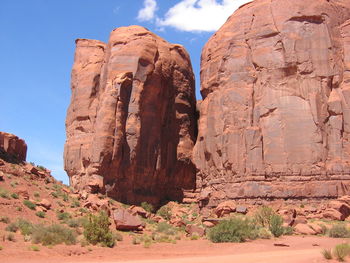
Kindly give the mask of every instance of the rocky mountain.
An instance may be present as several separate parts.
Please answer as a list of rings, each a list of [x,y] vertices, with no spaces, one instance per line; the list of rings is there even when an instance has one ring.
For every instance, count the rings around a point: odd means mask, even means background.
[[[66,121],[67,140],[65,146],[65,169],[69,175],[71,184],[74,188],[91,192],[102,192],[117,200],[128,203],[147,201],[153,203],[168,199],[183,200],[183,189],[195,189],[195,168],[191,161],[191,154],[196,138],[196,109],[194,77],[189,56],[184,48],[180,45],[169,43],[139,25],[114,29],[107,44],[96,40],[78,39],[76,43],[76,50],[71,83],[72,95]]]
[[[332,198],[349,192],[350,180],[350,2],[343,0],[318,1],[310,0],[285,0],[281,1],[257,0],[241,7],[228,20],[211,38],[204,47],[201,60],[201,93],[204,99],[200,104],[199,134],[193,153],[193,159],[198,171],[198,186],[202,193],[202,199],[213,206],[221,200],[229,199],[280,198]]]
[[[26,161],[27,149],[27,145],[24,140],[19,138],[15,135],[8,133],[4,132],[0,132],[0,158],[8,160],[14,162],[21,162]]]

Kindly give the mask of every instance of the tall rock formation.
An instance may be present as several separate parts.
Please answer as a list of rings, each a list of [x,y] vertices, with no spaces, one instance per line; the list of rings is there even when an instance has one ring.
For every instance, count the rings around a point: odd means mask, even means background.
[[[171,44],[140,26],[120,27],[112,31],[108,44],[96,40],[78,39],[76,43],[76,50],[71,83],[72,95],[66,121],[67,138],[64,155],[65,167],[73,187],[94,192],[101,192],[123,202],[134,203],[145,201],[156,203],[162,200],[170,199],[181,200],[184,190],[195,188],[195,168],[191,161],[191,154],[196,138],[196,119],[194,77],[189,56],[181,45]]]
[[[27,145],[23,139],[21,139],[15,135],[9,133],[1,132],[0,133],[0,157],[10,162],[22,162],[26,161],[27,147]]]
[[[193,159],[197,167],[197,186],[202,190],[202,200],[206,199],[209,206],[217,204],[220,200],[229,199],[273,198],[331,198],[345,193],[350,194],[350,0],[257,0],[239,8],[204,47],[201,60],[201,92],[204,99],[199,106],[200,110],[199,132],[193,155]]]

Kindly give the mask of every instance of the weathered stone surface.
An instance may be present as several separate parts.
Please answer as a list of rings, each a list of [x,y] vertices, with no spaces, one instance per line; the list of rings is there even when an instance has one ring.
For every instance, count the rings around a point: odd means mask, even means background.
[[[300,224],[302,223],[298,224],[294,227],[294,231],[299,234],[310,235],[316,235],[317,233],[312,227],[307,224]]]
[[[192,224],[188,224],[190,225],[187,225],[185,229],[186,233],[188,233],[190,235],[196,235],[196,234],[201,237],[205,235],[206,230],[203,228],[199,226]]]
[[[95,40],[77,39],[76,50],[71,83],[72,93],[71,102],[67,114],[66,125],[67,137],[64,156],[66,170],[70,178],[71,185],[77,189],[84,189],[90,192],[102,192],[124,203],[138,203],[144,201],[155,203],[163,199],[175,199],[181,201],[183,196],[183,190],[192,190],[195,186],[195,168],[191,161],[191,154],[196,138],[196,108],[194,84],[194,77],[189,56],[182,46],[169,43],[142,27],[132,26],[118,28],[112,31],[108,44]]]
[[[234,201],[228,200],[230,201],[225,201],[221,203],[216,207],[214,211],[217,216],[220,217],[224,216],[236,211],[236,203]]]
[[[0,157],[5,159],[10,162],[21,162],[26,161],[27,147],[25,141],[12,134],[3,132],[0,132]]]
[[[113,219],[115,223],[116,227],[117,230],[128,231],[133,231],[142,230],[142,222],[138,217],[131,214],[131,213],[124,209],[118,209],[113,212]]]
[[[311,0],[285,0],[281,1],[257,0],[241,7],[228,20],[211,38],[203,49],[201,63],[201,92],[204,100],[198,105],[200,113],[198,138],[193,152],[193,159],[197,169],[197,185],[210,199],[205,205],[212,207],[226,199],[277,198],[334,198],[350,192],[350,14],[350,1],[342,0],[335,1]]]

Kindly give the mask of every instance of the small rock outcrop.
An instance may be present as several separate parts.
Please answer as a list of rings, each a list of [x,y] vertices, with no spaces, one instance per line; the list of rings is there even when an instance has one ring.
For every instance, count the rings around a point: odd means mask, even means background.
[[[180,45],[169,43],[139,25],[114,29],[107,44],[97,40],[77,39],[76,48],[71,84],[72,93],[71,102],[67,113],[66,126],[67,137],[64,154],[65,168],[70,178],[71,185],[77,189],[84,189],[91,192],[102,192],[115,199],[127,203],[138,203],[144,201],[155,203],[165,199],[182,200],[184,190],[193,189],[195,185],[195,168],[191,160],[192,151],[196,138],[196,108],[194,82],[194,77],[189,56],[184,48]]]
[[[350,0],[286,0],[280,1],[258,0],[240,7],[211,38],[204,47],[201,60],[201,93],[204,99],[198,105],[200,112],[199,131],[193,155],[193,159],[197,169],[197,186],[207,193],[208,199],[204,205],[214,207],[223,200],[260,198],[267,199],[334,198],[350,192]]]
[[[0,152],[1,158],[10,162],[22,162],[26,161],[27,147],[25,141],[12,134],[3,132],[0,132]]]

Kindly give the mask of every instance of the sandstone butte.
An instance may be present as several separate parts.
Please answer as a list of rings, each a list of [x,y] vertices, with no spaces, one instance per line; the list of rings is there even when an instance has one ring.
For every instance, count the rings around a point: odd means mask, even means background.
[[[281,1],[257,0],[240,7],[217,32],[207,42],[202,52],[201,65],[201,93],[204,100],[198,105],[200,112],[198,137],[193,153],[193,160],[197,168],[197,187],[202,194],[204,205],[215,206],[220,200],[231,199],[253,199],[260,198],[269,199],[332,198],[350,193],[350,0],[285,0]]]
[[[194,190],[202,206],[213,207],[225,200],[333,198],[350,193],[350,0],[285,0],[281,1],[257,0],[240,7],[209,40],[203,49],[201,61],[201,92],[203,99],[196,104],[199,115],[197,136],[194,87],[194,80],[189,57],[182,46],[170,44],[143,28],[136,26],[119,28],[112,32],[108,44],[93,40],[78,39],[72,77],[72,97],[67,116],[67,141],[65,147],[65,167],[74,188],[103,192],[120,201],[134,203],[143,201],[156,202],[170,198],[181,201],[184,190]]]
[[[189,56],[185,49],[180,45],[169,43],[139,25],[118,28],[112,31],[107,44],[96,40],[80,39],[76,40],[76,48],[71,83],[72,96],[66,119],[66,131],[67,137],[64,154],[65,168],[70,178],[70,184],[75,188],[82,191],[106,193],[110,197],[125,203],[137,203],[145,201],[157,204],[161,200],[171,199],[181,201],[183,197],[183,190],[193,190],[195,186],[195,168],[191,160],[192,151],[196,138],[196,108],[194,76]]]
[[[13,162],[22,162],[26,161],[27,147],[25,141],[12,134],[3,132],[0,132],[0,158],[3,159]]]

